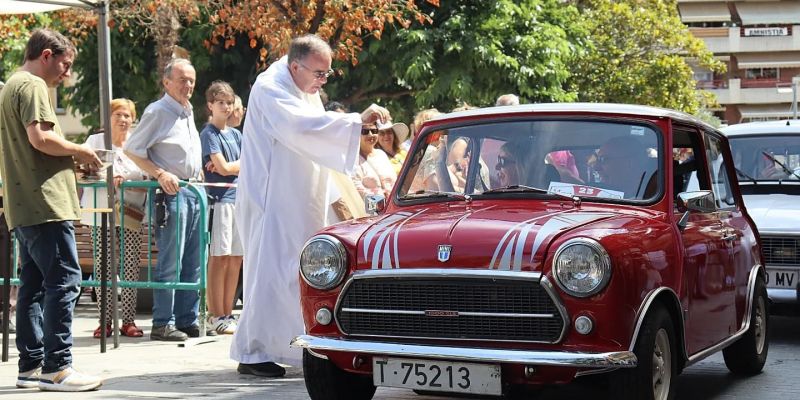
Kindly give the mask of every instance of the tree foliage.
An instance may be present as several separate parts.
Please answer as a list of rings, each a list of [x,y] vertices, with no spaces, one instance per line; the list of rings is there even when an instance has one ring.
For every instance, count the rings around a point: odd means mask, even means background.
[[[0,53],[3,57],[0,60],[0,80],[6,80],[11,73],[22,64],[24,56],[24,50],[30,33],[33,29],[47,25],[50,21],[49,15],[40,13],[38,14],[14,15],[0,15]]]
[[[354,64],[358,63],[357,55],[361,48],[365,37],[381,38],[384,29],[389,25],[409,26],[413,20],[423,24],[429,19],[418,7],[414,1],[406,0],[208,0],[209,6],[216,11],[210,18],[210,23],[216,27],[210,40],[211,45],[221,43],[226,50],[237,43],[239,34],[246,34],[250,48],[258,48],[262,63],[270,62],[285,53],[292,38],[307,33],[316,34],[327,40],[334,50],[336,59],[348,60]],[[438,6],[439,0],[426,0],[422,2]]]
[[[724,65],[715,59],[702,41],[694,37],[680,21],[675,0],[589,0],[580,2],[584,23],[589,33],[590,40],[573,65],[570,87],[582,101],[642,104],[670,108],[694,114],[716,101],[710,93],[696,90],[691,67],[687,62],[687,58],[694,59],[700,65],[714,71],[724,71]]]
[[[356,66],[342,65],[343,77],[329,84],[327,89],[332,98],[360,107],[366,103],[376,101],[389,105],[394,113],[403,114],[406,118],[416,110],[433,106],[445,111],[466,102],[478,106],[493,105],[498,95],[517,92],[525,101],[573,101],[577,96],[565,89],[570,73],[570,64],[583,40],[577,9],[558,0],[501,0],[490,2],[475,0],[453,0],[441,3],[440,7],[426,7],[425,11],[431,18],[432,24],[415,23],[405,29],[389,29],[380,41],[369,38]]]

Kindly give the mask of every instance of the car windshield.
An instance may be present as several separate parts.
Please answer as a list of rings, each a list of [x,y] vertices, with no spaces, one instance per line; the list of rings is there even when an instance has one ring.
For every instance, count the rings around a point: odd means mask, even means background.
[[[455,198],[441,194],[457,194],[480,198],[531,197],[579,197],[584,200],[627,201],[649,200],[662,192],[659,171],[661,153],[659,135],[651,126],[634,124],[584,120],[548,120],[527,121],[500,121],[424,131],[407,161],[410,164],[401,178],[397,195],[400,200],[439,199],[443,201]]]
[[[800,134],[796,135],[779,134],[781,135],[764,135],[740,137],[734,136],[729,137],[735,165],[738,171],[740,181],[745,182],[750,180],[761,181],[790,180],[800,180]]]

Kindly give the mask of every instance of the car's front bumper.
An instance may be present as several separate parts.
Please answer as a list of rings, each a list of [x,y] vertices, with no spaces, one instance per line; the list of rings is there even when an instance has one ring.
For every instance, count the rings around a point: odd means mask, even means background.
[[[595,369],[620,368],[627,368],[636,367],[637,359],[634,353],[630,351],[622,351],[599,353],[592,353],[553,351],[526,350],[490,349],[475,347],[457,347],[392,343],[331,338],[308,335],[301,335],[291,341],[290,346],[308,349],[312,351],[331,351],[402,357],[485,363],[507,363],[531,365],[567,367]]]

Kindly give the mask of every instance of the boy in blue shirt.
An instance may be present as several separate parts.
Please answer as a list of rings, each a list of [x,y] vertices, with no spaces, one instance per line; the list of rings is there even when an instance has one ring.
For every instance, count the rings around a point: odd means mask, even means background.
[[[207,106],[211,117],[209,122],[200,133],[206,183],[220,183],[220,187],[207,187],[213,211],[207,286],[207,300],[209,312],[208,325],[209,329],[221,334],[233,334],[236,329],[236,322],[232,314],[233,301],[237,287],[243,252],[234,217],[234,207],[241,149],[242,133],[235,128],[227,125],[227,121],[233,110],[235,97],[233,89],[227,82],[214,81],[206,91]]]

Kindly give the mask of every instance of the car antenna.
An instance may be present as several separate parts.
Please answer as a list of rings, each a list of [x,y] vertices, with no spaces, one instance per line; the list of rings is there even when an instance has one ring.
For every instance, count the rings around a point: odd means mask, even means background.
[[[786,122],[786,126],[790,126],[790,120],[787,120]]]

